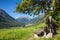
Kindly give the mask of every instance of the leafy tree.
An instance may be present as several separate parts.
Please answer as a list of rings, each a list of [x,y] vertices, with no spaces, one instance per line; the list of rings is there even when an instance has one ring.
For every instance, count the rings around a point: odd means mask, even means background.
[[[60,15],[59,12],[60,14],[60,6],[59,8],[60,4],[60,0],[22,0],[22,2],[17,4],[16,8],[16,12],[18,12],[31,15],[31,14],[38,15],[39,15],[40,11],[44,12],[46,15],[47,17],[48,14],[52,14],[52,15],[57,22],[59,22],[60,22],[60,17],[60,16],[57,15]],[[58,5],[57,6],[57,4],[58,4]],[[58,21],[58,20],[59,20],[59,21]]]
[[[33,13],[34,15],[38,15],[40,12],[41,9],[43,13],[44,10],[48,10],[51,8],[50,2],[51,4],[51,0],[22,0],[22,2],[17,4],[16,11],[17,12],[21,12],[29,14]],[[47,8],[48,8],[49,9],[47,9]]]
[[[58,26],[60,26],[60,0],[56,1],[58,0],[56,0],[55,9],[53,15],[54,18],[56,23],[57,23]]]

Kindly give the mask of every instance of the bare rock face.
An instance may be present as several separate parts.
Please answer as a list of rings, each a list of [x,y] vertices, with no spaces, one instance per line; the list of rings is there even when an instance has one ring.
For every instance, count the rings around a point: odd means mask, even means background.
[[[43,27],[45,28],[37,30],[34,32],[34,37],[39,38],[37,37],[48,38],[52,38],[53,34],[54,33],[49,32],[49,31],[47,27]]]
[[[34,31],[36,32],[33,33],[40,37],[44,36],[44,32],[46,32],[46,34],[50,32],[49,31],[47,27],[46,25],[44,28]]]
[[[46,36],[46,38],[52,38],[53,37],[53,33],[48,33]]]
[[[40,36],[43,38],[52,38],[53,37],[53,33],[49,33],[46,35]],[[34,37],[38,38],[40,37],[36,34],[34,34]]]
[[[48,33],[48,34],[43,36],[42,38],[52,38],[53,37],[53,33]]]
[[[38,38],[39,36],[36,34],[34,34],[34,37]]]
[[[44,35],[44,29],[38,29],[40,30],[36,30],[34,33],[34,36],[38,36],[39,37]]]

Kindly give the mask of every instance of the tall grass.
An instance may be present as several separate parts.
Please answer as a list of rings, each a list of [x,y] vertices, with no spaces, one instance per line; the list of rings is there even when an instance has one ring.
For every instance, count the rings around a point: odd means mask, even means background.
[[[33,37],[33,33],[34,31],[43,27],[44,27],[45,24],[43,23],[40,24],[35,26],[24,28],[18,27],[7,29],[0,29],[0,40],[30,40],[28,39],[32,40],[30,39],[35,40],[60,40],[60,30],[56,31],[58,32],[58,34],[54,36],[54,37],[49,39],[43,38],[35,38]]]
[[[39,29],[39,28],[44,26],[44,23],[41,23],[43,24],[39,24],[38,26],[35,26],[24,28],[17,27],[8,29],[0,29],[0,40],[27,40],[29,37],[34,31],[34,30]]]

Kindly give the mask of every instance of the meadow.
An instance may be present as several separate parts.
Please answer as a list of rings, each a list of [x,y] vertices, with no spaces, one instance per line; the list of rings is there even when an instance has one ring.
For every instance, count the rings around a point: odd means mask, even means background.
[[[60,29],[56,31],[59,33],[58,34],[54,36],[52,37],[54,38],[45,39],[47,38],[34,38],[33,34],[35,30],[37,30],[42,28],[46,25],[43,23],[41,23],[41,24],[29,27],[24,28],[22,27],[17,27],[13,28],[15,27],[9,28],[0,29],[0,40],[60,40]]]

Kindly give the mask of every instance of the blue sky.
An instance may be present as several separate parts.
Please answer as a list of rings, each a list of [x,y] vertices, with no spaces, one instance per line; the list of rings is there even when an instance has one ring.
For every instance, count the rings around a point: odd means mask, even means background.
[[[17,18],[23,16],[27,16],[33,18],[30,16],[25,14],[21,14],[15,13],[14,12],[16,6],[16,2],[21,2],[21,0],[0,0],[0,9],[1,9],[5,10],[8,14],[14,18]]]
[[[29,16],[25,14],[21,14],[15,13],[14,12],[16,6],[16,2],[21,2],[21,0],[0,0],[0,9],[1,9],[5,10],[8,14],[14,18],[20,17],[23,16]]]

